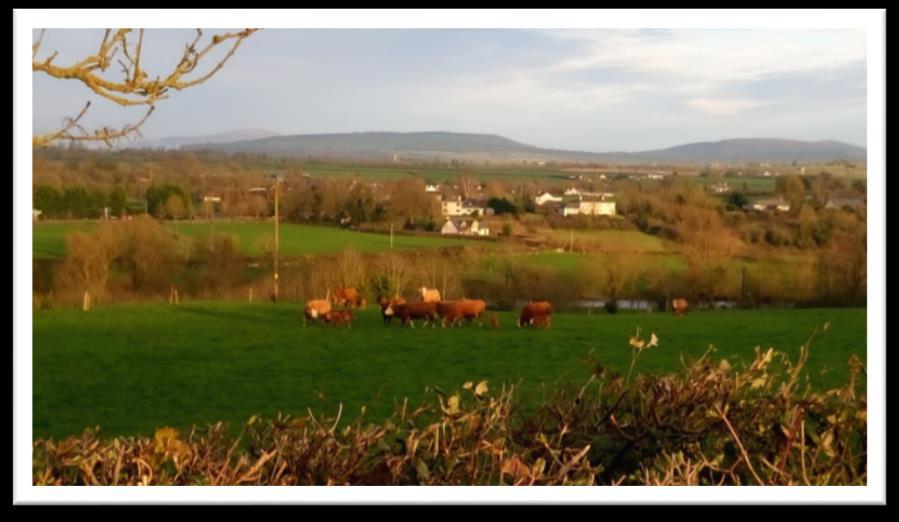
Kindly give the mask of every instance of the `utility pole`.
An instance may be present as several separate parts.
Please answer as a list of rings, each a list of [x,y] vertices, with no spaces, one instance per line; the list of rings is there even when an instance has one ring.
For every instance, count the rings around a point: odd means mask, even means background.
[[[279,276],[278,272],[279,250],[279,192],[280,178],[277,178],[275,184],[275,231],[274,254],[274,288],[273,299],[277,303],[279,291]]]

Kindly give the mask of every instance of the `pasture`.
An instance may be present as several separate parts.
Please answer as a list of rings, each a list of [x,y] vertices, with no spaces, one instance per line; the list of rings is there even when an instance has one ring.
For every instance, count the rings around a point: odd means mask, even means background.
[[[664,372],[678,368],[681,356],[698,357],[712,345],[738,369],[741,361],[752,360],[755,345],[787,352],[793,359],[814,328],[829,320],[831,328],[813,340],[807,374],[813,387],[829,387],[841,384],[847,376],[846,362],[852,353],[866,360],[866,309],[722,311],[692,313],[681,319],[664,314],[556,314],[550,330],[516,329],[514,313],[498,313],[502,324],[498,330],[473,326],[454,329],[385,327],[375,306],[360,314],[351,329],[302,325],[297,303],[188,302],[180,305],[150,304],[99,307],[89,312],[67,309],[36,312],[33,325],[33,437],[77,435],[87,426],[101,426],[106,436],[152,434],[155,428],[167,425],[182,429],[191,425],[222,420],[238,426],[253,414],[324,412],[334,415],[342,402],[344,419],[356,418],[364,404],[367,418],[379,421],[407,396],[412,405],[426,397],[425,388],[434,385],[450,392],[468,381],[488,380],[491,387],[519,381],[525,398],[539,399],[546,386],[556,383],[583,383],[594,369],[587,356],[592,353],[604,367],[626,375],[631,355],[628,340],[638,325],[645,339],[654,331],[661,344],[641,354],[635,372]]]
[[[366,233],[331,227],[281,223],[280,228],[280,246],[282,255],[289,256],[317,254],[335,254],[349,248],[362,252],[380,252],[390,249],[390,236],[386,234]],[[211,234],[233,236],[240,252],[249,257],[261,256],[273,248],[274,240],[273,221],[240,222],[224,221],[220,222],[167,222],[166,226],[181,235],[196,239]],[[89,231],[95,229],[99,222],[84,221],[80,222],[50,222],[33,224],[33,254],[36,259],[57,259],[65,256],[65,235],[74,230]],[[394,238],[394,248],[402,250],[446,247],[469,244],[486,245],[490,243],[467,241],[463,239],[432,236],[408,236],[396,234]]]

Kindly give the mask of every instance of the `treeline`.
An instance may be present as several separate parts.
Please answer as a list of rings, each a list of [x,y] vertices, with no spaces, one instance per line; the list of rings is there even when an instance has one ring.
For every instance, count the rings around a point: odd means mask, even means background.
[[[744,307],[795,305],[800,306],[864,306],[866,295],[865,249],[846,250],[835,244],[802,262],[762,258],[752,261],[742,261],[686,247],[680,259],[657,255],[614,253],[587,257],[572,271],[533,263],[528,255],[518,252],[503,253],[474,244],[437,251],[418,251],[363,254],[350,249],[338,255],[282,258],[279,271],[280,299],[297,302],[324,297],[329,290],[354,286],[372,303],[378,295],[401,295],[414,300],[420,287],[437,288],[445,298],[483,298],[495,309],[513,309],[521,300],[548,299],[564,311],[580,299],[646,300],[663,310],[672,297],[686,297],[695,306],[715,300],[733,301]],[[91,233],[72,232],[67,239],[66,259],[35,261],[34,278],[35,306],[44,307],[78,305],[85,291],[91,293],[95,303],[166,299],[174,286],[184,299],[268,299],[274,286],[271,257],[248,259],[240,254],[238,241],[230,236],[183,237],[149,217],[141,216],[129,221],[107,222]]]

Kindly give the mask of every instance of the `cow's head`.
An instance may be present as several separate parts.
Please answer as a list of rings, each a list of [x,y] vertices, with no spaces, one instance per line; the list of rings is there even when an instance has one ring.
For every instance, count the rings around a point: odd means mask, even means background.
[[[385,316],[390,316],[394,315],[394,313],[393,304],[388,304],[383,313],[384,313]]]

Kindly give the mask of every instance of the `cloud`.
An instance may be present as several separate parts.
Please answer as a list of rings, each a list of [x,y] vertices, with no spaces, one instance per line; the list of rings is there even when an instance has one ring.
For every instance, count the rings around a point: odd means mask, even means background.
[[[694,98],[687,101],[687,105],[699,111],[713,115],[721,115],[726,116],[736,114],[765,104],[762,102],[751,100],[727,99],[701,98]]]
[[[697,30],[675,29],[555,30],[266,30],[247,39],[228,64],[210,82],[163,100],[145,128],[147,137],[204,134],[254,126],[284,133],[348,132],[367,130],[448,130],[495,133],[536,145],[593,150],[638,150],[727,137],[738,130],[760,136],[790,133],[800,140],[826,130],[834,140],[864,142],[866,75],[864,32],[840,30]],[[74,82],[40,82],[35,74],[34,123],[53,126],[83,105],[85,89]],[[95,49],[102,32],[49,30],[44,42],[46,51],[61,49],[60,64]],[[166,68],[192,32],[147,30],[146,59]],[[130,122],[115,105],[107,102],[91,106],[91,121],[117,124]]]

